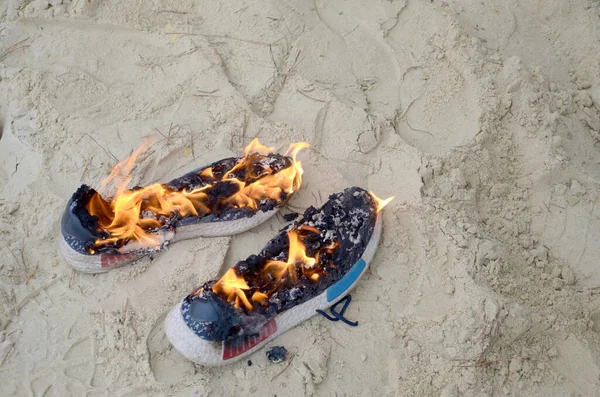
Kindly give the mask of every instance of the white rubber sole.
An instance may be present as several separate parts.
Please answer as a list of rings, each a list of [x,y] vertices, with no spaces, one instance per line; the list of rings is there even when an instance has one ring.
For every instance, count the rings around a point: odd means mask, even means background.
[[[249,230],[265,222],[278,212],[278,208],[268,211],[260,211],[252,216],[229,221],[200,223],[183,226],[179,228],[173,233],[165,233],[162,241],[171,244],[175,242],[200,237],[219,237],[235,235]],[[126,265],[148,254],[135,252],[126,252],[127,246],[123,247],[123,252],[118,254],[99,254],[95,255],[87,254],[83,254],[71,248],[62,236],[59,237],[59,250],[65,261],[78,271],[85,273],[103,273],[115,268]]]
[[[376,221],[372,236],[361,257],[346,274],[345,276],[322,293],[314,298],[279,314],[268,321],[258,336],[248,337],[234,345],[227,342],[210,342],[199,337],[188,327],[183,318],[181,310],[181,302],[171,310],[165,319],[164,326],[167,337],[175,348],[186,358],[198,364],[206,366],[222,366],[239,360],[258,350],[279,335],[309,319],[316,314],[316,310],[324,310],[332,306],[345,296],[358,282],[368,267],[375,254],[380,239],[382,227],[382,217],[380,214]]]

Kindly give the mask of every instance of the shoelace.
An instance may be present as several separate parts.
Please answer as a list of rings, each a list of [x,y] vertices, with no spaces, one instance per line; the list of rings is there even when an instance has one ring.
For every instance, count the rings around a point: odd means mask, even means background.
[[[323,316],[328,320],[334,322],[341,321],[350,326],[354,327],[358,326],[358,321],[353,322],[344,317],[344,314],[352,299],[351,295],[349,294],[343,298],[332,306],[330,308],[331,315],[330,315],[322,310],[317,310],[315,311]],[[336,311],[339,304],[343,304],[343,305],[340,311]]]

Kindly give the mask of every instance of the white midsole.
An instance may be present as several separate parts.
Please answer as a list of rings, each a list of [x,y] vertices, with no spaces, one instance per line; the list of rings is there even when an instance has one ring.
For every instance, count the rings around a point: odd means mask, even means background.
[[[166,334],[175,349],[188,359],[198,364],[208,366],[220,366],[236,361],[254,352],[279,335],[312,317],[319,310],[324,310],[332,306],[345,296],[356,284],[367,269],[375,254],[380,239],[382,227],[382,217],[378,215],[371,238],[361,258],[367,264],[354,282],[343,292],[330,302],[327,301],[327,290],[310,300],[285,311],[274,317],[277,327],[276,332],[252,348],[237,356],[227,360],[223,360],[223,343],[206,341],[195,334],[186,324],[181,313],[181,302],[171,310],[165,319],[164,325]]]
[[[252,216],[229,221],[199,223],[182,226],[177,229],[174,234],[166,237],[165,240],[170,244],[180,241],[200,237],[218,237],[235,235],[249,230],[259,225],[267,220],[277,213],[278,207],[268,211],[258,211]],[[80,253],[69,246],[63,236],[59,237],[59,250],[65,261],[77,270],[84,273],[102,273],[117,267],[125,265],[147,255],[144,253],[137,254],[113,267],[102,267],[101,262],[101,256],[106,254],[93,255]]]

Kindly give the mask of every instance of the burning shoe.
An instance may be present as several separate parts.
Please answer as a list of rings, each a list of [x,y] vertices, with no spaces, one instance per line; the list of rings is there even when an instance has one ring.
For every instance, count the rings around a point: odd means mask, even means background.
[[[209,282],[194,291],[169,313],[165,321],[166,334],[173,346],[187,358],[201,365],[214,366],[233,362],[255,351],[280,334],[310,318],[319,310],[325,310],[340,300],[353,288],[367,268],[375,253],[381,233],[382,218],[379,212],[391,199],[381,201],[367,191],[354,187],[332,196],[320,210],[310,207],[304,214],[302,219],[291,224],[265,246],[259,255],[253,255],[228,270],[220,280]]]
[[[142,148],[138,149],[131,158],[118,164],[109,177],[101,184],[101,188],[120,174],[124,175],[113,197],[107,200],[89,186],[82,185],[71,198],[62,219],[60,250],[66,261],[79,271],[91,273],[104,272],[131,262],[145,255],[158,251],[171,242],[203,236],[210,237],[234,235],[248,230],[264,222],[276,213],[300,187],[302,176],[301,163],[295,159],[297,152],[309,145],[304,143],[292,144],[285,155],[274,154],[272,148],[265,147],[255,139],[245,150],[245,157],[224,159],[188,173],[167,183],[126,189],[135,160]]]

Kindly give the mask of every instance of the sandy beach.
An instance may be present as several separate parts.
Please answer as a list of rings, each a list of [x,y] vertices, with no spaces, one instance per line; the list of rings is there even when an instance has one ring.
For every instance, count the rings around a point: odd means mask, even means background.
[[[600,2],[596,0],[446,0],[191,1],[5,0],[0,6],[0,396],[478,396],[600,396]],[[299,212],[352,185],[397,198],[385,209],[383,238],[369,271],[354,290],[347,317],[360,323],[354,328],[315,316],[268,344],[287,347],[289,359],[276,365],[267,360],[264,349],[239,362],[215,369],[192,364],[171,347],[163,328],[165,313],[193,288],[219,276],[238,261],[256,252],[287,223],[280,215],[242,235],[181,241],[165,251],[102,275],[76,273],[58,254],[61,216],[70,197],[82,183],[95,187],[149,135],[155,140],[134,168],[132,186],[166,181],[221,158],[240,155],[254,137],[283,150],[292,142],[307,141],[312,147],[298,155],[304,167],[304,184],[283,212]]]

